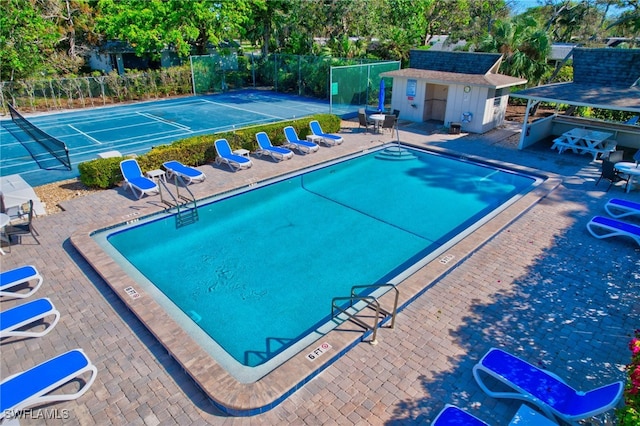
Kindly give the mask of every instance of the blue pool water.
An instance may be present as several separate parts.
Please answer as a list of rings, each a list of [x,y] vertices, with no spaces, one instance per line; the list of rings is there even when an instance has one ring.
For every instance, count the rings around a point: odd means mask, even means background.
[[[244,367],[262,366],[330,320],[332,297],[349,296],[352,286],[395,281],[408,268],[435,253],[501,206],[528,190],[536,181],[532,177],[413,149],[413,159],[396,161],[383,158],[376,152],[320,168],[204,204],[199,209],[199,222],[178,229],[173,216],[156,217],[106,232],[106,239],[147,285],[164,306],[191,320],[182,322],[213,339],[212,345]]]

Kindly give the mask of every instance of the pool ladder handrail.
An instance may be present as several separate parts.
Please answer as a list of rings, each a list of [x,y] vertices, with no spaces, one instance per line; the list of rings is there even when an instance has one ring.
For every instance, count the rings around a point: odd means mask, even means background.
[[[383,314],[383,317],[391,317],[389,328],[394,328],[398,302],[399,298],[399,291],[396,285],[388,283],[381,284],[356,285],[351,288],[351,295],[347,297],[334,297],[332,300],[332,316],[335,317],[336,309],[348,317],[348,319],[367,330],[372,330],[372,338],[369,342],[373,345],[377,344],[377,330],[381,325],[380,314]],[[390,312],[381,307],[377,297],[371,296],[361,296],[357,294],[357,290],[364,289],[378,289],[388,287],[394,290],[395,294],[393,310]],[[357,318],[357,314],[361,312],[365,308],[373,306],[375,306],[375,315],[373,323],[371,326],[359,318]],[[353,313],[354,306],[354,302],[365,302],[366,305]],[[335,303],[339,301],[349,301],[349,305],[350,311]]]
[[[351,288],[351,295],[356,297],[356,289],[379,289],[387,287],[395,292],[394,303],[393,308],[391,312],[384,310],[386,309],[381,308],[381,312],[386,316],[390,316],[391,320],[389,328],[393,329],[395,326],[395,321],[397,313],[397,309],[399,298],[399,291],[396,285],[389,283],[385,283],[381,284],[356,285]]]
[[[168,210],[175,207],[177,211],[176,216],[176,226],[179,227],[196,222],[198,219],[197,202],[194,195],[190,190],[182,177],[174,174],[174,184],[176,188],[176,195],[174,195],[163,179],[159,179],[160,187],[159,185],[161,202],[168,206]],[[173,201],[173,203],[164,199],[162,190],[163,186]],[[185,196],[180,194],[180,185],[189,193],[190,197]],[[187,210],[183,212],[180,207],[186,208]],[[192,203],[192,207],[187,206]],[[179,200],[183,200],[182,204]]]
[[[376,298],[372,296],[350,296],[348,297],[334,297],[332,300],[332,317],[336,316],[335,312],[337,310],[346,315],[348,319],[354,322],[366,330],[372,330],[372,339],[368,342],[373,345],[377,345],[377,330],[379,326],[380,305]],[[353,302],[366,301],[366,307],[370,307],[371,305],[375,305],[376,314],[372,325],[370,325],[356,316],[361,310],[354,312],[350,312],[335,303],[338,301],[349,301],[351,309],[353,306]]]

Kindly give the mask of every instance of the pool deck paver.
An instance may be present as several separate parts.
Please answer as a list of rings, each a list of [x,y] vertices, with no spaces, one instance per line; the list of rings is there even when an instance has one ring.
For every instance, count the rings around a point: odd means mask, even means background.
[[[562,175],[563,183],[445,275],[398,315],[395,329],[379,329],[378,345],[360,343],[272,410],[252,417],[235,418],[222,415],[174,360],[69,242],[71,234],[92,224],[117,223],[159,210],[158,196],[134,200],[130,193],[120,189],[103,191],[63,203],[66,212],[37,218],[35,224],[41,236],[39,246],[28,236],[0,260],[3,270],[28,263],[36,265],[45,281],[34,297],[51,297],[62,316],[54,330],[43,338],[3,341],[0,347],[0,371],[2,378],[28,368],[66,350],[82,347],[98,368],[98,378],[86,394],[74,401],[51,404],[43,408],[56,411],[60,418],[22,418],[20,424],[129,424],[152,425],[193,424],[428,424],[445,403],[456,404],[492,424],[507,424],[520,405],[518,401],[493,399],[483,394],[471,375],[472,366],[491,346],[500,346],[558,374],[575,387],[583,390],[624,378],[623,366],[631,359],[627,344],[634,329],[640,327],[640,247],[622,238],[597,240],[586,232],[586,224],[593,215],[603,215],[605,201],[616,196],[640,202],[640,190],[625,194],[620,187],[595,186],[600,164],[585,157],[568,153],[560,155],[545,146],[520,151],[507,139],[518,127],[508,125],[482,136],[425,134],[418,125],[401,126],[400,139],[409,143],[507,162]],[[276,174],[368,148],[390,140],[389,134],[374,135],[357,131],[352,123],[344,123],[344,144],[279,163],[256,158],[251,169],[232,173],[223,168],[205,164],[206,182],[190,186],[198,198],[260,181]],[[4,298],[0,302],[2,311],[23,302]],[[31,416],[52,414],[33,410]]]

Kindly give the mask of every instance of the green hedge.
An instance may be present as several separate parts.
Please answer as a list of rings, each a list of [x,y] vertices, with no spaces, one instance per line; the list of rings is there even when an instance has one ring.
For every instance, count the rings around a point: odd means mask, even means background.
[[[231,132],[227,132],[208,135],[197,136],[179,140],[171,144],[154,147],[148,152],[137,157],[140,168],[144,171],[160,168],[165,161],[176,160],[190,166],[198,166],[215,161],[216,155],[213,141],[223,138],[227,139],[233,150],[242,148],[254,152],[257,148],[255,134],[259,132],[266,132],[274,145],[281,145],[286,141],[283,130],[287,126],[293,126],[301,139],[305,139],[310,132],[309,125],[310,120],[318,120],[323,130],[328,133],[335,133],[340,130],[341,118],[332,114],[318,114],[310,117],[288,121],[249,127]],[[81,182],[91,188],[107,189],[117,186],[123,179],[119,166],[122,157],[116,158],[96,159],[81,163],[78,166]]]

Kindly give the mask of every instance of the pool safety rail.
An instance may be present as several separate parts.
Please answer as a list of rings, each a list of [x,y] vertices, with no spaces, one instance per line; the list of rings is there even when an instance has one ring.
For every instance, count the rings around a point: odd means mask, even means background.
[[[198,215],[197,203],[195,197],[188,187],[186,181],[180,176],[173,174],[173,180],[176,190],[175,196],[163,179],[159,179],[159,189],[161,201],[164,204],[168,206],[168,210],[175,208],[176,212],[175,216],[176,220],[176,228],[178,228],[197,222],[199,218]],[[188,196],[180,194],[180,190],[181,186],[188,194]],[[164,195],[165,191],[172,200],[167,200]]]
[[[341,314],[345,315],[347,319],[365,329],[365,333],[372,332],[371,340],[368,341],[373,345],[377,345],[377,329],[385,322],[390,319],[389,328],[394,329],[399,296],[399,292],[395,284],[386,283],[384,284],[360,285],[351,287],[351,295],[343,297],[334,297],[332,300],[332,317]],[[391,311],[382,308],[379,301],[379,297],[369,295],[359,295],[364,290],[375,291],[386,288],[394,291],[394,303]],[[375,311],[375,315],[371,318],[371,325],[363,318],[365,309],[371,310]],[[360,302],[364,303],[364,307],[357,309],[354,305]],[[386,292],[381,296],[385,296]]]

